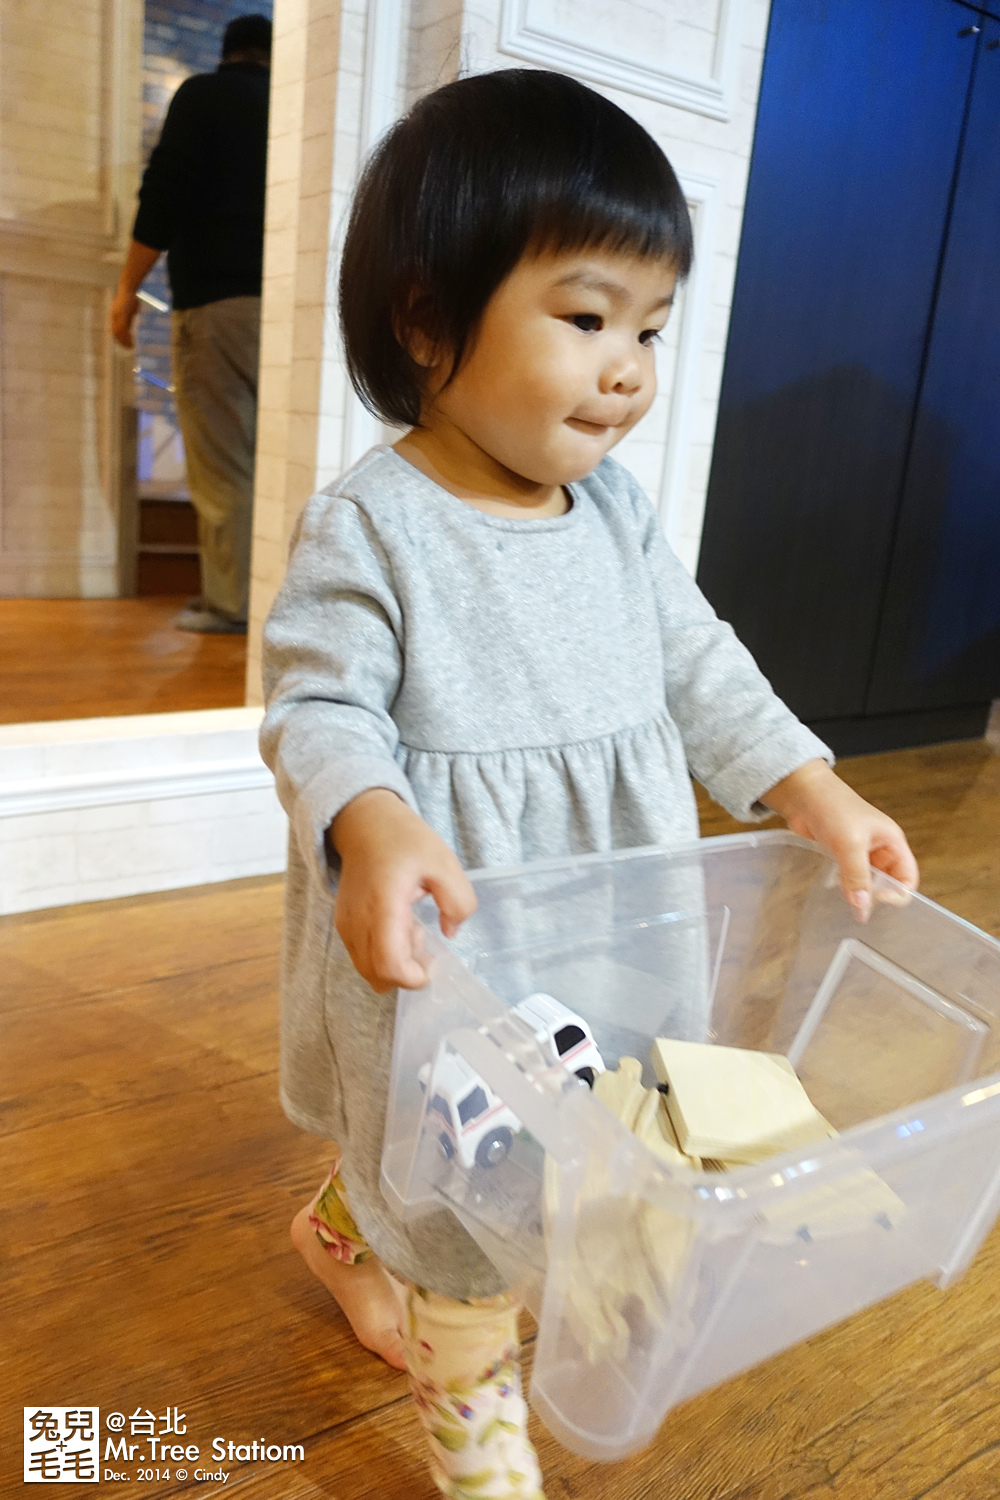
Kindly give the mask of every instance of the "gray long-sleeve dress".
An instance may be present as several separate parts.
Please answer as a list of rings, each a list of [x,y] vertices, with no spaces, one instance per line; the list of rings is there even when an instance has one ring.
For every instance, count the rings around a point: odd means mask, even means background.
[[[405,1225],[390,1211],[379,1190],[379,1169],[393,1035],[395,994],[378,996],[354,970],[331,921],[336,872],[327,865],[323,834],[343,805],[369,787],[395,790],[450,844],[468,869],[651,844],[676,844],[697,837],[698,824],[689,771],[734,815],[748,822],[764,812],[756,799],[806,760],[831,753],[778,699],[728,625],[720,621],[668,546],[652,508],[634,478],[610,457],[570,490],[573,506],[560,517],[524,520],[489,515],[451,496],[396,453],[379,447],[307,505],[297,530],[287,576],[265,628],[264,677],[268,705],[260,742],[291,824],[282,974],[281,1101],[288,1116],[305,1130],[340,1142],[354,1217],[387,1266],[446,1296],[485,1296],[503,1289],[493,1268],[448,1211]]]

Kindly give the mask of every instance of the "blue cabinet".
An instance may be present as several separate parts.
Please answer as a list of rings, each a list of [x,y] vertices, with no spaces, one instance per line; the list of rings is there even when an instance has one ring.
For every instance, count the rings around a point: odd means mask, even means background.
[[[991,697],[1000,694],[1000,45],[1000,20],[951,0],[773,0],[699,568],[699,582],[720,613],[730,619],[782,696],[842,753],[981,733]]]

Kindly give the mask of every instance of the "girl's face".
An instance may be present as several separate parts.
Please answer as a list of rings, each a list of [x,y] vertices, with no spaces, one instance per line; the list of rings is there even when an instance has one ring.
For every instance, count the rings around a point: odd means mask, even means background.
[[[648,410],[656,391],[654,344],[668,317],[677,275],[670,263],[600,250],[525,256],[496,290],[487,306],[473,346],[455,377],[445,386],[445,368],[430,367],[431,396],[415,439],[425,434],[434,447],[438,468],[460,486],[463,455],[473,484],[491,475],[495,492],[509,487],[509,500],[536,506],[567,483],[589,474]]]

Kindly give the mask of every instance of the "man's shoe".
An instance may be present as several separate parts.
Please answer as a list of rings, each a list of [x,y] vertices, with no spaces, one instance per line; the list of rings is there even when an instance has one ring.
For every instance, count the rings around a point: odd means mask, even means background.
[[[247,631],[246,621],[236,621],[207,606],[203,601],[197,600],[188,605],[173,621],[174,628],[196,633],[239,634],[245,635]]]

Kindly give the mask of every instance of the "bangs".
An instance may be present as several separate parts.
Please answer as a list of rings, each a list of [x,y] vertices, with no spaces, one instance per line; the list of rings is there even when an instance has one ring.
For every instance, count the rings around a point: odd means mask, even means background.
[[[581,210],[579,197],[567,197],[540,204],[534,229],[525,248],[526,253],[562,253],[591,250],[665,261],[676,271],[678,280],[684,280],[690,272],[693,253],[686,203],[680,216],[672,204],[651,204],[648,199],[630,199],[623,194],[619,183],[617,193],[598,199],[595,193]]]
[[[556,74],[532,75],[537,115],[526,118],[507,145],[510,169],[502,214],[513,240],[522,240],[521,252],[530,247],[558,253],[579,250],[601,250],[669,261],[681,280],[689,274],[692,260],[692,236],[688,209],[672,167],[659,146],[633,118],[594,92]],[[560,108],[548,108],[556,95]]]

